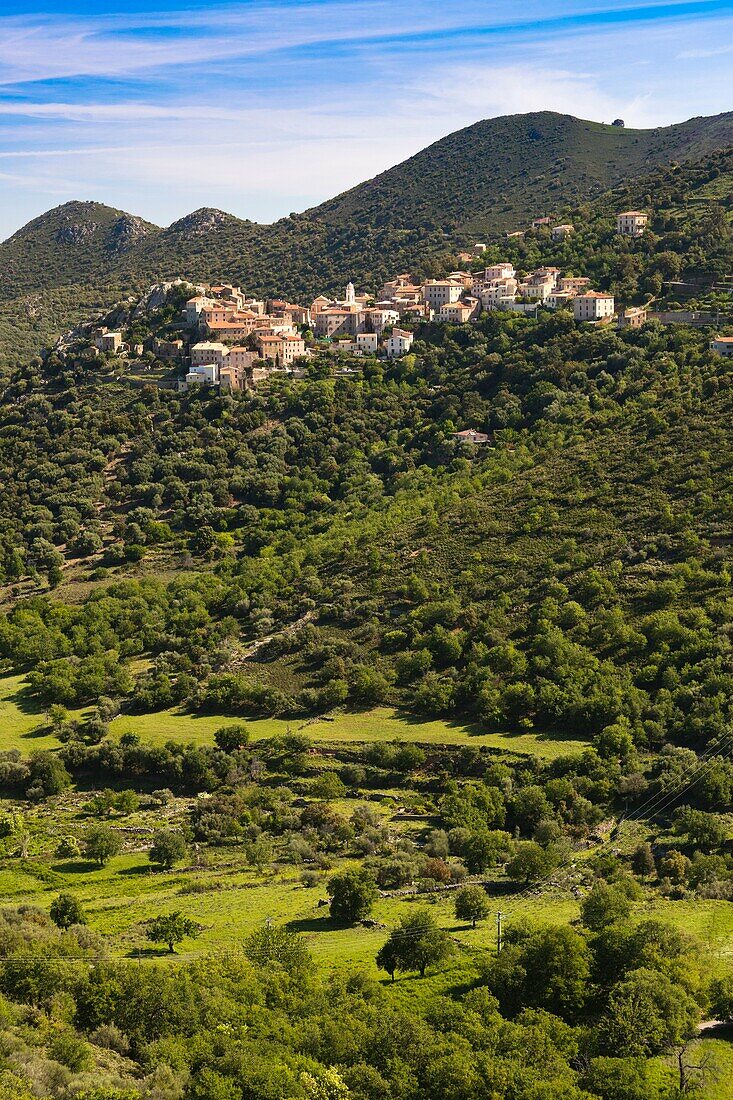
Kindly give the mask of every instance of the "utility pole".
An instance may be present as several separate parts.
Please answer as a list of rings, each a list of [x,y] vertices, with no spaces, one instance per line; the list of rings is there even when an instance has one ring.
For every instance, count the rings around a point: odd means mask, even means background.
[[[504,915],[500,910],[496,915],[497,931],[497,937],[496,941],[497,945],[497,956],[502,952],[502,920]]]

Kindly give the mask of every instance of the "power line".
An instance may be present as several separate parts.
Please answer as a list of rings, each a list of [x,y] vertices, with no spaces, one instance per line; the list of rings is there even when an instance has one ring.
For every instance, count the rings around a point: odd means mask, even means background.
[[[648,799],[631,814],[622,818],[618,823],[618,827],[627,822],[639,820],[642,814],[657,813],[694,786],[704,773],[708,765],[713,764],[720,760],[729,759],[733,753],[733,746],[727,753],[719,754],[719,746],[711,746],[701,758],[703,762],[696,767],[691,778],[686,781],[681,776],[674,786]],[[571,856],[544,878],[523,889],[503,897],[507,898],[527,896],[527,901],[515,909],[525,908],[530,898],[539,894],[544,886],[557,876],[557,871],[570,866]],[[733,738],[733,734],[726,734],[722,741]]]
[[[639,820],[642,814],[658,813],[691,789],[712,766],[733,756],[733,730],[723,736],[718,742],[710,745],[698,760],[694,769],[688,776],[680,776],[673,785],[649,797],[629,815],[624,815],[617,824],[617,828],[626,823]],[[181,958],[170,960],[170,953],[160,956],[141,956],[139,952],[134,956],[117,956],[97,955],[93,956],[23,955],[11,955],[0,958],[0,965],[19,961],[87,964],[91,966],[99,962],[141,962],[144,957],[145,961],[158,962],[162,960],[186,962],[191,960]],[[511,914],[497,912],[497,954],[502,948],[502,921],[515,915],[521,909],[526,907],[534,897],[539,896],[545,885],[557,877],[559,872],[575,866],[571,855],[550,873],[530,885],[502,895],[502,901],[515,900],[520,901]],[[424,929],[403,929],[393,928],[392,933],[400,938],[420,937],[426,933]],[[242,954],[229,949],[217,949],[211,954],[233,956]],[[371,928],[362,930],[367,933],[386,931],[383,929]],[[727,752],[721,753],[720,749],[728,741],[730,745]],[[419,892],[411,896],[420,897]]]

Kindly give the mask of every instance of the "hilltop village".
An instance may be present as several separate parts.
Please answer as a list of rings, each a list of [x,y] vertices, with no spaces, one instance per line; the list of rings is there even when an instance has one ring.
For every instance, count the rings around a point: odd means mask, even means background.
[[[422,323],[468,324],[493,309],[537,316],[538,309],[569,309],[578,323],[638,328],[648,319],[669,320],[645,306],[618,308],[613,294],[593,288],[590,278],[577,276],[550,265],[521,273],[509,260],[478,268],[486,244],[476,243],[473,252],[458,252],[457,260],[467,269],[449,271],[444,277],[418,281],[405,272],[386,282],[375,294],[358,293],[350,282],[341,299],[319,294],[309,305],[247,296],[243,290],[231,284],[191,286],[181,281],[150,290],[148,298],[177,287],[193,291],[164,337],[154,336],[142,343],[128,342],[124,328],[97,327],[91,331],[92,354],[136,358],[148,353],[171,366],[179,390],[194,385],[215,386],[233,392],[255,386],[276,373],[301,376],[309,359],[315,356],[400,358],[411,351],[415,327]],[[631,238],[641,238],[647,229],[648,215],[641,211],[623,211],[616,216],[616,233]],[[544,216],[532,222],[532,229],[545,228],[556,242],[575,232],[573,224],[554,224]],[[733,336],[715,336],[710,347],[720,354],[733,355]]]

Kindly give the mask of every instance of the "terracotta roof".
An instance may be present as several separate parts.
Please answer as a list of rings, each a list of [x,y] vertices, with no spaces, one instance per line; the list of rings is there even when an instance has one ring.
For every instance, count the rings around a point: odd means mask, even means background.
[[[488,442],[490,437],[486,434],[472,429],[452,433],[454,437],[463,440],[471,441],[476,443],[483,442]]]

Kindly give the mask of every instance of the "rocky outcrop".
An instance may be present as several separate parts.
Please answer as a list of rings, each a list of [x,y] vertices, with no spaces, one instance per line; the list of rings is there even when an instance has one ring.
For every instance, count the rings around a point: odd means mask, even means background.
[[[212,208],[202,208],[195,211],[174,223],[165,231],[165,236],[205,236],[232,222],[237,222],[236,218],[226,212]]]
[[[134,317],[153,312],[164,305],[171,291],[185,286],[190,289],[191,295],[198,293],[204,293],[205,287],[193,285],[185,279],[178,278],[172,281],[164,282],[151,286],[141,298],[133,312]]]
[[[68,221],[60,226],[56,233],[55,237],[56,243],[76,246],[83,243],[95,235],[100,227],[98,223],[94,222],[78,222]]]
[[[114,224],[109,234],[107,245],[108,251],[114,255],[120,255],[126,253],[139,241],[149,235],[153,228],[140,217],[124,214]]]

